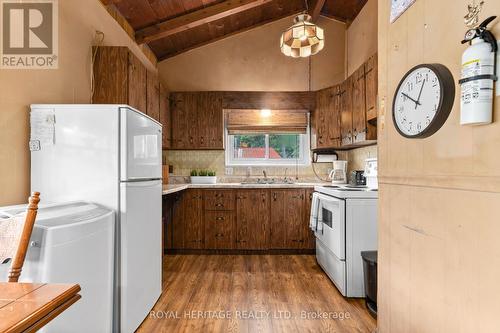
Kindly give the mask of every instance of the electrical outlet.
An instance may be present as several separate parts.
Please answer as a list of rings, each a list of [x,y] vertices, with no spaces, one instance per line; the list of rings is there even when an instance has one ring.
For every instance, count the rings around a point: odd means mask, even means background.
[[[29,147],[30,151],[39,151],[40,149],[40,141],[38,140],[30,140],[29,143]]]
[[[225,169],[225,174],[228,175],[233,175],[233,169],[234,168],[228,167],[226,168]]]

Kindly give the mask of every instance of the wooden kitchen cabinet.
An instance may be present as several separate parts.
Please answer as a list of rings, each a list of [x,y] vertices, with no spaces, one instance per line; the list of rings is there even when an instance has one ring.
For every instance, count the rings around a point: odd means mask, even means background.
[[[146,114],[155,120],[160,121],[160,84],[157,75],[151,72],[147,72],[147,81],[146,90],[147,96],[146,100],[147,100]]]
[[[137,57],[136,58],[129,50],[128,55],[129,62],[128,69],[128,101],[123,104],[127,104],[133,107],[142,112],[146,112],[147,106],[147,70]]]
[[[236,196],[236,248],[246,250],[262,250],[267,249],[269,232],[270,206],[270,190],[250,189],[248,190],[238,190]]]
[[[334,86],[329,88],[323,89],[317,92],[316,107],[313,113],[314,121],[312,121],[313,127],[312,134],[316,136],[316,140],[312,139],[313,148],[324,148],[339,147],[341,143],[340,138],[340,103],[339,86]]]
[[[187,149],[194,144],[194,139],[196,123],[190,123],[191,119],[189,118],[191,111],[194,107],[194,93],[170,93],[171,119],[171,129],[172,137],[171,146],[175,149]]]
[[[366,93],[365,84],[365,79],[364,64],[351,76],[352,94],[352,143],[356,144],[357,143],[362,142],[366,140],[366,106],[365,91]]]
[[[305,190],[305,199],[304,216],[304,220],[302,224],[302,229],[304,241],[304,248],[309,249],[315,249],[315,243],[316,239],[313,231],[309,227],[311,210],[312,206],[312,197],[314,192],[314,188],[309,188]]]
[[[349,145],[353,143],[352,129],[353,125],[352,108],[352,101],[351,97],[352,93],[352,87],[351,78],[348,78],[341,84],[339,92],[340,96],[341,127],[341,146]]]
[[[222,94],[217,92],[178,92],[170,94],[171,104],[172,134],[172,149],[224,149],[224,131],[222,101]]]
[[[235,249],[235,237],[234,216],[234,212],[230,211],[205,211],[205,249]]]
[[[271,190],[270,238],[269,244],[271,249],[292,249],[303,248],[305,243],[303,232],[303,227],[305,203],[305,189],[288,189],[284,190]]]
[[[378,101],[378,58],[377,54],[373,54],[365,64],[365,71],[366,93],[366,107],[367,129],[367,140],[377,140],[377,121],[378,109],[377,105]]]
[[[207,149],[224,149],[223,140],[224,142],[224,125],[222,103],[223,101],[222,94],[217,92],[201,92],[197,94],[198,105],[197,114],[199,119],[198,128],[198,144],[200,148]]]
[[[188,249],[200,249],[204,248],[204,236],[203,213],[203,198],[201,190],[194,189],[190,189],[183,195],[183,206],[184,216],[183,221],[184,225],[183,230],[183,248]]]
[[[191,189],[175,194],[174,200],[170,200],[172,221],[171,226],[167,226],[167,242],[175,250],[311,250],[315,248],[314,238],[308,227],[312,194],[313,189]]]
[[[172,141],[171,133],[171,129],[172,125],[171,120],[170,107],[169,94],[160,82],[159,110],[160,122],[162,125],[162,148],[167,149],[171,148],[171,139]]]
[[[186,192],[179,192],[174,195],[172,206],[172,239],[171,243],[173,249],[184,249],[184,226],[185,228],[184,217],[185,207],[183,203],[183,199]]]
[[[375,143],[377,136],[377,87],[378,83],[377,64],[377,54],[371,57],[357,70],[343,82],[338,85],[320,90],[316,92],[316,106],[311,115],[311,145],[312,149],[333,148],[354,148]]]
[[[93,65],[93,75],[94,85],[92,99],[92,103],[99,104],[126,104],[131,106],[142,112],[147,113],[147,71],[145,67],[137,57],[126,47],[105,46],[101,46],[97,48]]]
[[[235,206],[235,191],[228,189],[222,190],[205,190],[205,207],[204,205],[205,210],[234,210]]]

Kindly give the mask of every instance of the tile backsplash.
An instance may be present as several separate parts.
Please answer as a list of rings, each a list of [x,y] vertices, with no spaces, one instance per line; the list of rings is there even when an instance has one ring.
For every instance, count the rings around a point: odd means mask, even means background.
[[[246,177],[247,166],[240,166],[232,167],[232,175],[226,174],[225,157],[225,152],[220,150],[201,151],[197,150],[171,150],[163,152],[164,164],[168,164],[173,166],[173,175],[178,177],[181,180],[190,175],[191,169],[208,169],[215,170],[218,177],[227,180],[236,180]],[[321,163],[313,165],[307,166],[292,166],[284,167],[280,166],[272,167],[251,166],[251,175],[255,177],[261,177],[264,169],[270,177],[283,177],[287,168],[287,176],[297,178],[302,181],[310,181],[319,180],[316,176],[314,170],[322,180],[327,180],[328,173],[332,166],[328,163]],[[370,146],[348,151],[338,151],[339,159],[348,160],[348,170],[363,170],[365,158],[377,157],[377,146]]]

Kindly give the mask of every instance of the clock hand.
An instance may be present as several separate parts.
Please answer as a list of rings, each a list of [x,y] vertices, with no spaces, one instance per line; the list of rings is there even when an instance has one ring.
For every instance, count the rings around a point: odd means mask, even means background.
[[[415,105],[420,105],[420,103],[416,100],[411,97],[405,93],[402,92],[401,94],[409,99],[415,103]]]
[[[417,108],[417,104],[420,105],[421,105],[420,102],[420,100],[423,89],[425,82],[425,80],[423,80],[419,94],[417,100],[415,107],[416,110]]]

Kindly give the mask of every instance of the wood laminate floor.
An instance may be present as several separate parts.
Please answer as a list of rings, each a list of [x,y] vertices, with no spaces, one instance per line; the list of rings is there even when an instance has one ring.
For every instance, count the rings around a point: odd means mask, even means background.
[[[376,322],[368,313],[362,299],[345,299],[338,291],[318,265],[313,255],[166,255],[164,259],[163,278],[163,294],[148,317],[142,324],[137,332],[272,332],[337,332],[341,333],[358,332],[375,332]]]

